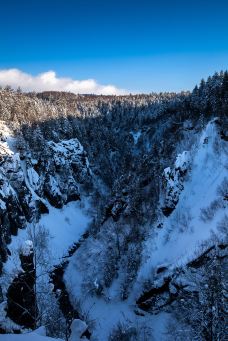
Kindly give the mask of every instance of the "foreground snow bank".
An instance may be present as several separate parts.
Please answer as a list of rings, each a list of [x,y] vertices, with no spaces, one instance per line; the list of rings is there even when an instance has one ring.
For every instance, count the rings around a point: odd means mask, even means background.
[[[0,335],[0,341],[49,341],[53,340],[54,341],[62,341],[64,340],[57,338],[59,339],[48,337],[46,335],[46,330],[43,326],[32,332],[23,334],[8,334]],[[84,333],[88,327],[86,323],[78,319],[74,319],[71,325],[71,335],[69,339],[69,341],[77,341],[81,339],[82,339],[82,335]],[[85,338],[83,338],[84,340],[88,340]]]
[[[0,341],[52,341],[64,341],[61,339],[57,339],[49,337],[46,336],[45,328],[43,327],[40,328],[33,332],[24,334],[6,334],[0,335]]]

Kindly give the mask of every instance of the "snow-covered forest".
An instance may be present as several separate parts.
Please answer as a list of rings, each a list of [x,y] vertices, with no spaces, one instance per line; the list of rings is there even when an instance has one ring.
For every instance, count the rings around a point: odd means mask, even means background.
[[[200,83],[192,92],[115,96],[79,95],[63,92],[24,93],[20,88],[14,90],[9,86],[0,89],[0,332],[0,341],[58,339],[73,341],[82,339],[94,341],[227,340],[227,282],[228,190],[228,71],[217,73]]]

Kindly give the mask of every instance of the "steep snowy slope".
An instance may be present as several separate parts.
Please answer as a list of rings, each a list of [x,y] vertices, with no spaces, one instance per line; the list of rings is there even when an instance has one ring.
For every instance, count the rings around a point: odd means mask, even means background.
[[[209,122],[206,128],[203,132],[198,142],[190,152],[191,158],[186,167],[186,162],[180,162],[180,156],[178,157],[174,167],[177,170],[187,171],[184,177],[183,187],[179,192],[178,202],[173,212],[169,217],[165,217],[158,222],[162,228],[152,232],[151,238],[146,242],[145,262],[139,273],[139,277],[149,273],[153,269],[163,266],[167,267],[185,264],[194,256],[198,246],[211,237],[213,232],[218,233],[218,224],[228,212],[227,200],[220,193],[219,189],[227,186],[228,178],[228,150],[227,143],[221,139],[216,120]],[[178,179],[174,179],[172,185],[174,189],[170,195],[172,200],[176,201],[176,193],[175,189],[178,185]],[[205,208],[209,211],[207,216],[204,212]]]
[[[95,251],[96,245],[88,240],[86,246],[72,257],[65,273],[65,281],[68,290],[71,294],[72,302],[80,300],[82,310],[88,313],[89,319],[95,321],[94,336],[101,340],[107,340],[111,330],[120,322],[128,324],[128,328],[137,325],[142,333],[155,336],[155,340],[166,340],[167,336],[163,335],[165,331],[165,323],[169,316],[161,313],[157,316],[150,315],[142,313],[142,316],[136,315],[137,309],[136,302],[143,293],[145,282],[150,279],[153,288],[162,287],[166,278],[178,267],[183,267],[200,254],[200,247],[211,239],[213,244],[213,236],[218,236],[222,241],[225,237],[217,227],[228,212],[227,200],[222,193],[223,187],[227,187],[228,175],[228,151],[227,142],[221,139],[220,129],[216,118],[209,123],[196,142],[189,151],[185,151],[177,157],[172,173],[170,168],[164,170],[164,175],[167,186],[167,193],[169,201],[173,201],[173,212],[167,217],[160,213],[160,220],[150,227],[150,236],[145,243],[143,258],[139,272],[130,296],[126,301],[120,300],[120,278],[116,278],[110,288],[101,297],[97,298],[90,294],[84,283],[85,272],[84,265],[88,263],[88,256],[96,269],[97,265],[92,255]],[[163,310],[164,299],[160,308],[155,306],[157,312]],[[94,277],[94,286],[98,280]],[[141,333],[139,339],[143,338]],[[172,175],[167,176],[168,172]],[[155,330],[154,334],[151,330]]]

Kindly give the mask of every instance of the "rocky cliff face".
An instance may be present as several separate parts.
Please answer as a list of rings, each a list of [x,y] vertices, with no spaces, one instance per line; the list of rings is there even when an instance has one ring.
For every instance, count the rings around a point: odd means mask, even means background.
[[[28,222],[38,221],[42,213],[48,213],[48,203],[55,207],[60,208],[65,204],[71,201],[80,200],[80,184],[90,181],[91,174],[87,157],[83,147],[77,139],[65,140],[58,143],[51,141],[47,141],[46,146],[46,153],[44,157],[41,153],[36,160],[30,150],[22,151],[17,150],[17,140],[8,126],[2,121],[0,128],[1,137],[0,146],[0,156],[1,160],[0,171],[0,211],[1,223],[0,238],[1,242],[0,247],[0,253],[1,257],[0,264],[2,268],[2,262],[6,261],[8,252],[7,245],[11,240],[11,235],[16,236],[18,229],[24,229]]]
[[[7,316],[13,321],[19,325],[26,328],[36,329],[36,316],[38,316],[38,310],[35,289],[35,285],[36,271],[34,263],[33,245],[31,241],[27,240],[23,245],[20,254],[20,258],[22,271],[14,279],[9,287],[7,294]]]

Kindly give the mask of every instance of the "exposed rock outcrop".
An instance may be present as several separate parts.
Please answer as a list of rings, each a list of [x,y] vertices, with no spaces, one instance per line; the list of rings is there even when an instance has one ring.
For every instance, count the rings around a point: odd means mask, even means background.
[[[2,122],[0,128],[0,157],[1,161],[0,168],[0,242],[0,271],[3,263],[7,258],[7,245],[11,240],[11,235],[17,235],[18,229],[24,228],[28,222],[38,221],[41,214],[48,213],[48,202],[55,207],[60,208],[68,202],[80,199],[80,184],[91,181],[91,177],[89,165],[86,154],[80,142],[76,139],[66,140],[56,143],[52,141],[46,142],[46,151],[45,155],[39,154],[36,160],[30,151],[17,150],[17,138],[13,137],[12,131]]]
[[[13,281],[10,286],[8,290],[7,297],[7,315],[11,320],[20,325],[26,328],[34,329],[36,326],[36,317],[38,314],[38,310],[36,302],[35,284],[36,278],[36,271],[33,259],[34,255],[32,242],[28,240],[25,243],[20,253],[21,266],[23,271],[18,274]]]
[[[213,245],[207,249],[199,256],[187,263],[185,267],[177,268],[173,271],[172,271],[167,268],[163,271],[157,271],[157,274],[154,278],[154,284],[139,297],[136,303],[140,309],[154,313],[158,313],[161,311],[171,311],[173,303],[178,300],[184,299],[193,293],[196,297],[200,294],[191,281],[192,275],[198,274],[199,278],[203,268],[211,265],[211,262],[216,261],[226,264],[228,260],[228,244]]]

